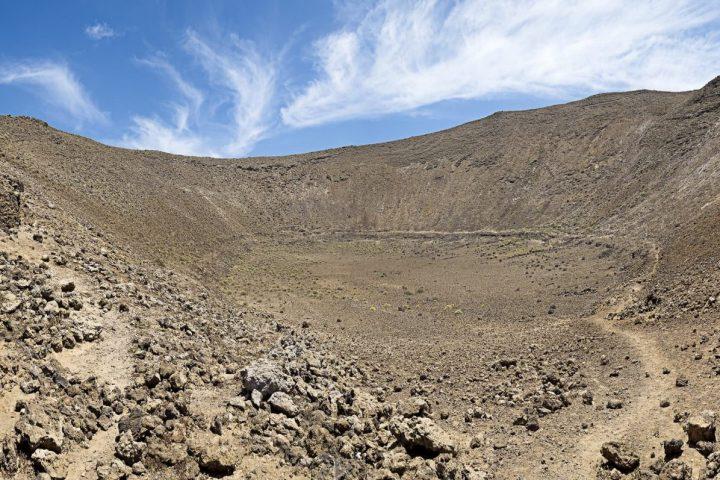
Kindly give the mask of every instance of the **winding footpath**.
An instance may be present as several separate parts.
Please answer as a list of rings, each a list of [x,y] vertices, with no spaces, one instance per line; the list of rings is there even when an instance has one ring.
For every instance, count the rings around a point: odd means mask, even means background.
[[[629,399],[616,417],[601,423],[597,423],[578,444],[577,449],[572,456],[577,479],[595,478],[600,459],[600,450],[603,443],[610,441],[624,441],[630,443],[635,451],[642,458],[648,458],[655,448],[659,447],[662,439],[674,437],[681,438],[682,432],[680,425],[673,422],[672,409],[660,407],[661,401],[672,397],[674,385],[673,376],[663,374],[663,368],[676,369],[651,335],[632,330],[609,318],[612,314],[620,312],[632,302],[635,294],[641,290],[643,281],[648,281],[655,276],[659,262],[659,248],[653,244],[652,249],[654,259],[650,271],[641,279],[628,287],[624,300],[615,305],[581,320],[607,334],[613,336],[628,350],[639,363],[638,367],[644,375],[644,381],[636,387],[637,395]]]

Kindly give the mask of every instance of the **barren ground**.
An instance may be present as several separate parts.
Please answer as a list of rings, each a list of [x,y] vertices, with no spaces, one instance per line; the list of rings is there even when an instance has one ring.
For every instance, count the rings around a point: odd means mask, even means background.
[[[720,236],[720,77],[699,91],[674,93],[644,91],[596,96],[579,102],[526,112],[505,112],[443,132],[390,143],[277,158],[220,160],[116,149],[58,131],[33,118],[0,117],[0,474],[10,478],[114,480],[222,478],[419,479],[720,479],[720,451],[715,413],[720,411]]]
[[[390,387],[389,400],[400,400],[421,390],[441,413],[450,428],[483,440],[483,456],[500,469],[496,478],[592,478],[601,444],[611,437],[626,440],[642,452],[647,463],[664,454],[658,438],[683,436],[681,426],[672,422],[672,408],[660,408],[662,398],[688,406],[688,395],[680,395],[673,382],[680,372],[662,339],[606,317],[609,313],[621,310],[655,274],[656,252],[650,244],[643,249],[610,239],[505,232],[502,236],[478,233],[385,232],[367,235],[335,236],[312,240],[260,243],[237,257],[237,267],[222,281],[224,293],[237,301],[275,312],[284,323],[319,331],[338,353],[356,356],[371,368],[371,385]],[[570,362],[576,369],[575,378],[594,394],[594,406],[575,402],[560,414],[543,417],[541,430],[534,432],[511,426],[523,402],[514,400],[538,386],[538,374],[547,364]],[[515,359],[527,370],[497,369],[497,360]],[[616,412],[603,408],[610,398],[622,398],[626,406]],[[479,408],[491,418],[465,420],[466,410]],[[697,469],[704,459],[698,454],[690,460]],[[673,374],[661,374],[665,367]]]

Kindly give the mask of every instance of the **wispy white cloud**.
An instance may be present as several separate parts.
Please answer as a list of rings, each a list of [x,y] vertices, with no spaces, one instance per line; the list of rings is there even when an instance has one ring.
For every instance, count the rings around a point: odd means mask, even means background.
[[[270,126],[273,103],[275,99],[276,83],[276,66],[274,61],[263,58],[258,52],[252,43],[240,40],[235,34],[230,36],[228,49],[213,48],[194,32],[189,31],[184,47],[201,63],[213,84],[221,89],[228,97],[233,125],[233,139],[224,149],[230,154],[243,154],[250,150],[255,143],[263,138]]]
[[[232,34],[222,46],[208,42],[193,31],[189,30],[183,43],[185,50],[197,60],[207,80],[203,88],[199,88],[186,79],[164,56],[158,55],[137,61],[161,72],[172,82],[180,96],[170,103],[171,119],[163,119],[157,116],[135,116],[130,130],[119,143],[130,148],[153,149],[182,154],[217,156],[240,156],[248,153],[258,141],[264,138],[273,123],[273,116],[277,115],[276,94],[276,62],[262,56],[251,42],[243,41]]]
[[[179,100],[169,105],[173,117],[166,121],[156,115],[150,117],[138,115],[132,117],[132,123],[129,132],[125,133],[119,143],[124,146],[130,148],[157,150],[186,155],[219,156],[217,150],[208,144],[212,141],[207,134],[203,137],[200,133],[196,133],[192,128],[199,120],[198,116],[205,99],[203,92],[188,81],[171,65],[163,55],[157,54],[150,57],[136,60],[138,64],[150,67],[160,72],[167,77],[181,95]]]
[[[33,62],[28,61],[24,62],[0,64],[0,84],[27,86],[31,91],[39,96],[46,102],[62,110],[72,116],[74,120],[81,122],[90,121],[103,122],[107,120],[105,114],[98,109],[84,88],[67,65],[63,63],[48,61],[39,61]]]
[[[631,3],[620,0],[547,1],[461,0],[450,2],[435,0],[412,1],[383,0],[359,16],[355,10],[344,27],[318,40],[313,47],[318,76],[295,95],[281,111],[283,123],[292,127],[304,127],[338,120],[407,111],[448,99],[467,99],[514,92],[548,95],[642,88],[681,90],[696,88],[714,76],[720,61],[720,39],[717,33],[707,33],[702,27],[720,18],[720,10],[713,3],[693,0],[639,0]]]
[[[211,146],[208,138],[199,135],[187,128],[187,110],[180,109],[176,113],[174,122],[168,123],[157,117],[150,117],[136,116],[132,118],[132,125],[129,133],[125,134],[119,144],[128,148],[155,150],[185,155],[206,156],[219,156],[220,154]]]
[[[85,32],[87,36],[95,40],[100,40],[106,38],[111,38],[117,36],[117,33],[110,27],[104,23],[98,23],[86,27]]]
[[[205,97],[202,91],[183,78],[174,66],[170,64],[164,56],[160,54],[155,55],[147,58],[137,60],[137,63],[150,67],[159,71],[165,75],[174,85],[184,98],[190,105],[195,113],[200,108],[204,101]]]

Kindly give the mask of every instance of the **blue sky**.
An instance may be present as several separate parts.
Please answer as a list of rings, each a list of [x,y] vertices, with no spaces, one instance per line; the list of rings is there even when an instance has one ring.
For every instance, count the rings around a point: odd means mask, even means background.
[[[257,1],[42,1],[0,3],[0,113],[33,115],[61,128],[114,145],[162,150],[176,153],[227,157],[283,154],[384,141],[439,130],[488,115],[494,111],[532,108],[581,98],[593,93],[644,88],[679,91],[698,88],[720,73],[720,9],[714,1],[680,0],[587,0],[503,1],[499,0]]]

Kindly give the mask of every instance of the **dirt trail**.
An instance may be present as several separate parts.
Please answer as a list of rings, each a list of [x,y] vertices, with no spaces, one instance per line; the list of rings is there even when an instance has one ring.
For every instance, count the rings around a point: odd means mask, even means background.
[[[69,452],[67,459],[68,470],[66,480],[92,479],[96,478],[95,467],[99,461],[112,461],[114,456],[114,440],[118,433],[118,429],[117,425],[112,425],[114,426],[106,431],[99,430],[87,444],[86,448],[80,447],[76,448]]]
[[[644,462],[652,453],[656,453],[663,439],[684,437],[681,426],[673,422],[672,408],[660,408],[661,400],[671,398],[674,386],[673,377],[663,374],[663,368],[676,369],[652,336],[629,328],[624,324],[611,319],[613,314],[621,312],[633,302],[645,283],[649,282],[656,274],[660,257],[658,245],[650,244],[653,260],[647,272],[624,289],[620,300],[605,308],[601,308],[593,315],[580,319],[570,317],[557,320],[556,325],[573,323],[583,328],[597,329],[614,339],[636,364],[639,375],[644,377],[641,384],[631,390],[636,392],[633,397],[625,400],[623,409],[611,412],[615,416],[595,423],[562,460],[571,460],[571,469],[565,462],[556,473],[557,478],[581,480],[595,477],[601,459],[600,450],[603,443],[610,441],[622,441],[630,444]],[[694,467],[702,465],[702,459],[691,453],[683,458]],[[535,471],[528,479],[540,473]],[[605,388],[604,384],[598,383],[601,389]]]
[[[19,413],[15,411],[15,406],[18,400],[30,398],[30,395],[23,394],[19,387],[16,386],[12,389],[3,391],[0,395],[0,438],[1,438],[12,433],[16,422],[20,417]]]
[[[642,458],[648,458],[663,438],[682,438],[682,430],[679,424],[674,423],[671,408],[660,408],[661,400],[670,398],[673,388],[673,377],[663,374],[664,367],[674,370],[672,363],[659,347],[656,340],[649,335],[628,328],[622,324],[609,319],[612,314],[620,312],[634,300],[634,295],[642,289],[642,282],[652,279],[656,274],[660,256],[660,251],[657,245],[653,244],[651,249],[654,257],[650,270],[638,281],[630,285],[626,290],[623,300],[582,320],[590,325],[616,337],[634,352],[645,377],[643,383],[636,390],[640,393],[629,400],[616,417],[595,425],[588,435],[579,442],[575,455],[571,457],[576,459],[577,479],[593,478],[600,459],[600,450],[603,443],[614,440],[628,441]]]
[[[103,326],[103,338],[100,342],[82,343],[71,349],[65,349],[52,355],[61,365],[73,374],[83,377],[94,376],[105,382],[121,387],[127,386],[131,382],[132,360],[127,352],[131,341],[131,330],[115,311],[105,312],[92,303],[85,303],[83,310],[76,315],[78,320],[91,324],[98,323]],[[42,257],[58,247],[51,238],[46,238],[43,243],[34,242],[30,229],[22,229],[15,240],[0,240],[0,247],[11,254],[22,256],[36,263],[42,262]],[[82,272],[47,262],[48,269],[52,276],[51,284],[58,286],[67,281],[71,281],[76,285],[75,292],[80,298],[85,299],[101,293],[96,283]]]
[[[642,448],[643,454],[652,445],[659,443],[659,439],[650,439],[656,431],[664,432],[679,430],[678,426],[672,423],[672,412],[660,407],[661,400],[667,397],[672,388],[672,379],[662,373],[662,369],[672,365],[658,347],[656,341],[649,336],[638,332],[630,331],[608,319],[609,314],[619,312],[629,303],[629,298],[611,308],[599,312],[583,321],[611,335],[615,336],[634,351],[645,378],[642,385],[638,387],[639,395],[629,400],[616,417],[595,425],[590,434],[582,439],[577,448],[577,456],[578,478],[592,478],[600,458],[600,448],[603,443],[612,440],[622,440],[628,437]]]
[[[73,374],[83,377],[95,376],[101,381],[123,388],[130,384],[132,379],[132,360],[128,353],[131,343],[131,332],[127,325],[120,320],[115,312],[109,312],[103,316],[99,314],[95,317],[103,327],[103,333],[101,342],[85,343],[81,344],[72,349],[66,349],[52,355],[61,365]]]
[[[481,230],[374,230],[352,231],[335,231],[310,235],[315,237],[330,236],[341,236],[345,235],[349,236],[375,238],[410,237],[429,238],[452,237],[535,237],[545,238],[548,237],[575,238],[579,236],[563,232],[547,230],[517,229],[496,230],[494,229],[483,229]]]

